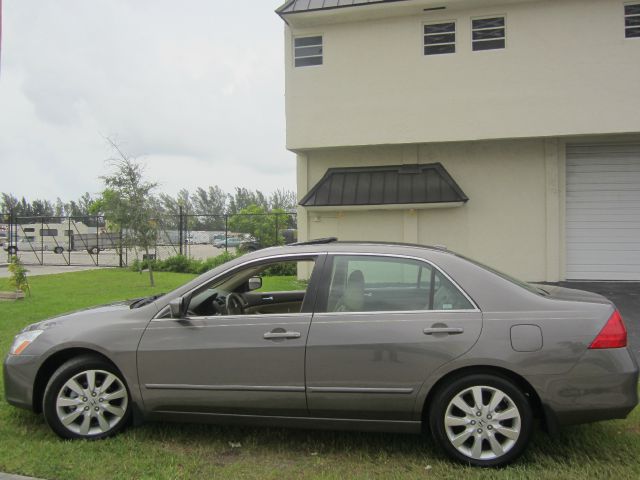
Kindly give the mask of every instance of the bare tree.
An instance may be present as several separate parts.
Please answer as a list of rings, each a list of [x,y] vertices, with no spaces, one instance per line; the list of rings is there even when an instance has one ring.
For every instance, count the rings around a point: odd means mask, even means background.
[[[144,167],[137,159],[126,154],[113,139],[107,138],[107,141],[112,148],[116,155],[107,161],[113,170],[111,174],[102,177],[105,187],[100,198],[97,202],[100,208],[109,219],[113,223],[120,229],[127,230],[127,241],[144,252],[149,260],[149,278],[151,286],[155,286],[153,274],[153,261],[151,261],[150,251],[156,244],[158,232],[156,217],[156,212],[154,207],[157,203],[153,195],[158,183],[147,181],[144,176]]]

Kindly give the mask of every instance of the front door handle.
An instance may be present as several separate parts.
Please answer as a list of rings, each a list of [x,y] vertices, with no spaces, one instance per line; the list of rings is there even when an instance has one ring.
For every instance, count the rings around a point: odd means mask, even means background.
[[[263,301],[273,301],[274,299],[274,297],[272,296],[262,296],[261,299]]]
[[[464,328],[451,327],[433,327],[429,328],[425,328],[422,332],[426,335],[448,334],[449,335],[461,334],[464,332]]]
[[[292,331],[272,331],[266,333],[263,335],[264,339],[272,340],[273,339],[296,339],[301,337],[301,333]]]

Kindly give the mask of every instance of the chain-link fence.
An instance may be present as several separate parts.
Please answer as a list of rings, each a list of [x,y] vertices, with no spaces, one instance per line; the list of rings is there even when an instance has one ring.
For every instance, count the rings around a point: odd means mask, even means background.
[[[151,221],[154,240],[145,248],[138,239],[136,228],[126,227],[120,228],[103,216],[65,217],[26,217],[0,213],[0,245],[9,261],[10,255],[18,255],[26,265],[87,266],[127,266],[136,259],[142,260],[147,257],[160,260],[179,255],[200,259],[215,257],[225,251],[251,251],[266,247],[294,242],[297,238],[296,213],[194,215],[181,212],[176,215],[163,215]]]

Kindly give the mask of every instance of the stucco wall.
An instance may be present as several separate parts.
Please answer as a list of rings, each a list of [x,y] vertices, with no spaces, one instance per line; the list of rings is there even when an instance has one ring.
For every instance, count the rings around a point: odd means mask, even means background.
[[[446,10],[392,18],[343,23],[320,23],[312,27],[286,29],[286,82],[287,144],[290,149],[342,146],[440,142],[447,141],[637,132],[640,128],[640,95],[635,94],[640,83],[640,39],[624,39],[623,0],[553,0],[459,10],[453,7]],[[471,17],[506,14],[507,30],[507,49],[480,52],[471,52]],[[457,53],[449,55],[424,56],[422,50],[422,26],[425,21],[457,21]],[[322,34],[324,39],[324,66],[293,68],[292,51],[293,35]],[[367,11],[362,7],[353,11]]]
[[[356,211],[316,212],[300,209],[300,236],[304,239],[337,236],[342,240],[381,240],[440,245],[470,256],[506,272],[527,280],[558,280],[561,276],[561,256],[560,219],[562,184],[558,173],[564,158],[556,140],[532,139],[525,140],[494,141],[321,149],[300,154],[298,161],[298,191],[302,195],[319,180],[329,167],[338,167],[411,163],[442,163],[470,199],[463,207],[441,209],[382,211]]]

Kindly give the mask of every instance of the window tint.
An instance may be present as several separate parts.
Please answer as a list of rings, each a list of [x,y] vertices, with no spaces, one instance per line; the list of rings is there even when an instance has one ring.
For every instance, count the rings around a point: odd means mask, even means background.
[[[455,22],[446,22],[448,23],[430,24],[424,25],[424,55],[434,55],[451,53],[455,53]]]
[[[505,17],[495,17],[491,18],[477,19],[472,20],[472,50],[477,51],[496,49],[501,49],[505,48],[505,40],[506,36],[505,23]]]
[[[327,312],[365,312],[388,311],[443,310],[465,310],[474,308],[467,298],[446,277],[426,263],[415,260],[391,257],[365,256],[347,256],[337,255],[333,258],[327,304]]]
[[[323,41],[322,36],[315,36],[311,37],[294,38],[294,63],[295,67],[299,67],[319,65],[323,65]]]

